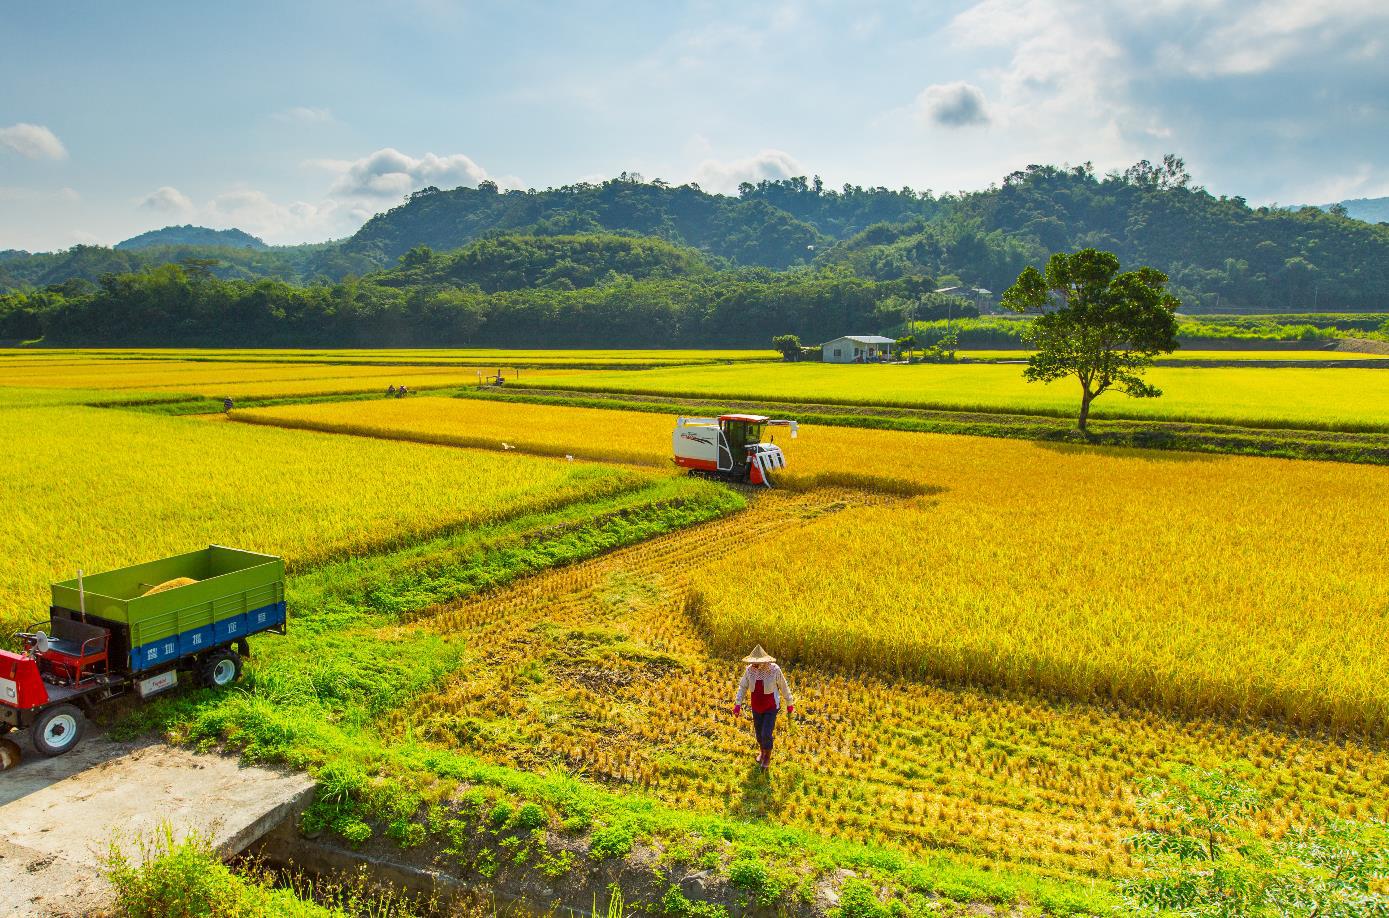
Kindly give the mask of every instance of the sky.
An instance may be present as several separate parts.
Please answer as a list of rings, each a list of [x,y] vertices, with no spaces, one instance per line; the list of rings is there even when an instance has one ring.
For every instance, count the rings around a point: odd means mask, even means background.
[[[828,183],[956,191],[982,188],[1029,164],[1092,164],[1101,172],[1176,152],[1200,185],[1257,203],[1316,203],[1389,194],[1389,4],[1379,0],[1236,0],[873,2],[658,0],[625,3],[284,0],[211,4],[153,1],[0,2],[0,249],[55,250],[81,243],[108,244],[170,223],[242,228],[276,245],[343,237],[414,189],[494,182],[504,187],[541,188],[609,178],[623,171],[729,193],[742,181],[819,174]]]

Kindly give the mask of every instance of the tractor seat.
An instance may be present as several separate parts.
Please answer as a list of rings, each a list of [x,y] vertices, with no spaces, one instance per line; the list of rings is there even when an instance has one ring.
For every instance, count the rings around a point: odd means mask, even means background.
[[[110,630],[90,624],[63,618],[53,618],[50,623],[54,633],[48,639],[48,650],[41,654],[44,672],[60,680],[77,683],[97,673],[107,671]]]
[[[79,659],[82,655],[82,642],[77,640],[51,637],[48,640],[50,651],[67,656]]]

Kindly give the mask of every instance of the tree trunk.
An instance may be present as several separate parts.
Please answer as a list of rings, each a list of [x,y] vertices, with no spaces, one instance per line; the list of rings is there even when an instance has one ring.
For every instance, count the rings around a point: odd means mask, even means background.
[[[1094,397],[1087,388],[1083,393],[1078,419],[1078,427],[1081,433],[1088,437],[1088,428],[1087,428],[1090,405]]]

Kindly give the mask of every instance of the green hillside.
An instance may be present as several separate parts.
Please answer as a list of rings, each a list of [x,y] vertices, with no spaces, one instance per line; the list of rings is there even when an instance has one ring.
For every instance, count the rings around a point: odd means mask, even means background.
[[[189,245],[265,250],[269,247],[259,238],[235,228],[222,230],[190,225],[168,226],[158,230],[151,230],[118,243],[113,247],[118,250],[135,250],[166,246]]]

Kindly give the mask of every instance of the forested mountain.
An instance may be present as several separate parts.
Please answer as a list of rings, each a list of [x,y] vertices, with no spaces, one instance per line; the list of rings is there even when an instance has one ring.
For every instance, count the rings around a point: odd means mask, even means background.
[[[485,292],[538,288],[563,291],[590,287],[602,283],[675,277],[712,270],[695,250],[678,247],[661,239],[592,233],[558,236],[505,235],[479,240],[453,253],[435,254],[427,246],[418,246],[401,256],[399,269],[381,274],[380,283],[396,287],[440,285],[476,288]]]
[[[113,247],[118,250],[134,250],[165,246],[207,246],[263,250],[270,248],[260,239],[236,228],[222,230],[190,225],[178,226],[168,226],[158,230],[151,230],[118,243]]]
[[[501,191],[491,183],[445,191],[430,187],[411,194],[405,203],[371,219],[343,245],[346,251],[392,260],[420,243],[437,250],[457,248],[494,231],[521,231],[541,235],[607,231],[651,236],[697,248],[716,259],[733,263],[782,269],[812,260],[818,246],[861,230],[875,222],[930,216],[940,209],[933,198],[905,189],[899,192],[846,186],[842,191],[829,191],[802,178],[743,186],[739,197],[709,194],[692,185],[675,187],[658,182],[648,183],[625,176],[599,185],[582,184],[541,191]]]
[[[772,337],[790,330],[817,341],[841,335],[844,328],[875,329],[900,324],[906,304],[915,303],[920,320],[970,313],[933,295],[929,277],[871,281],[834,267],[779,272],[761,267],[714,271],[694,253],[659,240],[582,234],[542,239],[526,236],[482,240],[456,254],[435,256],[421,247],[406,254],[398,268],[333,284],[294,285],[272,280],[226,282],[195,266],[164,265],[138,273],[105,275],[99,285],[0,295],[0,339],[27,340],[41,337],[49,345],[352,346],[570,346],[574,347],[767,346]]]
[[[422,189],[340,242],[263,249],[179,245],[132,250],[82,246],[52,254],[0,253],[0,290],[36,291],[76,279],[97,284],[110,274],[141,272],[164,263],[183,263],[188,273],[230,280],[269,279],[322,286],[373,275],[372,285],[394,289],[441,288],[490,295],[531,288],[558,294],[695,276],[730,277],[735,269],[831,269],[871,281],[920,283],[926,277],[1002,292],[1026,265],[1041,265],[1052,252],[1094,246],[1115,251],[1125,265],[1147,264],[1167,272],[1187,312],[1371,311],[1389,309],[1389,228],[1317,208],[1251,208],[1239,197],[1218,197],[1192,184],[1180,159],[1168,156],[1159,166],[1142,161],[1124,172],[1097,176],[1090,167],[1031,166],[1006,177],[1001,186],[959,195],[848,186],[836,191],[804,177],[742,186],[737,196],[713,195],[691,185],[677,187],[625,175],[607,182],[536,191],[503,191],[487,181],[477,188]]]
[[[164,264],[202,261],[212,274],[223,279],[248,279],[271,278],[298,283],[333,280],[378,269],[381,265],[377,260],[344,252],[338,243],[316,244],[258,249],[217,246],[174,245],[134,249],[117,249],[100,246],[80,245],[54,253],[0,252],[0,292],[43,288],[72,281],[98,282],[105,274],[136,272]]]
[[[1007,287],[1026,264],[1039,265],[1051,252],[1093,247],[1114,251],[1125,265],[1149,264],[1167,273],[1187,312],[1239,309],[1251,311],[1375,310],[1389,304],[1389,229],[1311,207],[1290,210],[1249,207],[1242,198],[1217,197],[1191,183],[1180,160],[1169,157],[1163,165],[1137,164],[1124,173],[1098,177],[1087,167],[1032,166],[1008,176],[1002,187],[959,197],[943,219],[876,226],[820,254],[820,262],[845,264],[867,277],[889,278],[912,274],[954,274],[998,292]]]

